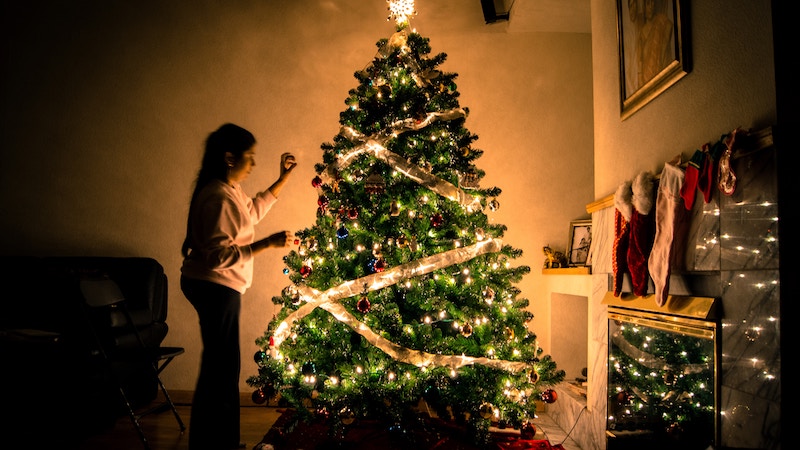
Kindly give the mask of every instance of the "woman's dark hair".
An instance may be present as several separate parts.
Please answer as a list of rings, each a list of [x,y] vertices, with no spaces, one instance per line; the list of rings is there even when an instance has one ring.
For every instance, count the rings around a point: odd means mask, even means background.
[[[249,150],[256,142],[254,135],[249,131],[237,125],[230,123],[226,123],[210,134],[206,140],[204,154],[201,166],[196,179],[189,209],[186,234],[181,251],[184,257],[188,256],[189,250],[192,246],[191,239],[191,218],[195,200],[203,188],[210,182],[214,180],[227,181],[229,166],[226,160],[226,153],[230,152],[236,161],[240,160],[245,151]]]

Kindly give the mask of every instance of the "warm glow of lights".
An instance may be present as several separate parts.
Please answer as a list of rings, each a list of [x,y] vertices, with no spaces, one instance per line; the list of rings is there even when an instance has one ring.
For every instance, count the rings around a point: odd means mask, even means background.
[[[414,0],[388,0],[388,8],[390,12],[390,19],[393,19],[397,25],[407,24],[409,16],[416,14],[414,6]]]

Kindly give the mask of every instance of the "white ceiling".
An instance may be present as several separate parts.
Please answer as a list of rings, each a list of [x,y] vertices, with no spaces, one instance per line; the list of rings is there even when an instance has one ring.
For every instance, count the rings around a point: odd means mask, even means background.
[[[502,4],[509,13],[508,32],[560,32],[591,33],[590,0],[496,0],[495,4]]]
[[[437,30],[456,30],[462,32],[556,32],[591,33],[590,8],[590,0],[493,0],[497,15],[508,14],[508,19],[487,24],[484,18],[481,0],[415,0],[415,8],[417,13],[411,21],[412,25],[434,24]]]

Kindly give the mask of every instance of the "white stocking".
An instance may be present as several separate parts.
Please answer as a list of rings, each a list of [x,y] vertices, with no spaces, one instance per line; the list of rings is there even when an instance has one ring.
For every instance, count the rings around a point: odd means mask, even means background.
[[[669,292],[669,280],[671,272],[671,266],[676,263],[684,252],[675,250],[682,249],[685,244],[682,234],[688,213],[683,205],[681,190],[684,180],[684,170],[669,161],[664,167],[661,176],[657,195],[655,212],[656,228],[654,242],[648,261],[648,269],[655,286],[655,301],[660,306],[665,305]]]

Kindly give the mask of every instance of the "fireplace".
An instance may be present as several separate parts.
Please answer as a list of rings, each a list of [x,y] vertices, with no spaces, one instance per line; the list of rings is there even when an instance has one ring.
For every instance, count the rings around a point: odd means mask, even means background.
[[[610,291],[602,302],[608,306],[608,380],[606,430],[608,450],[648,449],[655,450],[679,448],[683,450],[703,450],[714,447],[718,441],[718,368],[719,364],[718,321],[714,319],[715,298],[708,297],[671,296],[663,307],[657,306],[652,296],[640,297],[623,294],[618,299]]]

